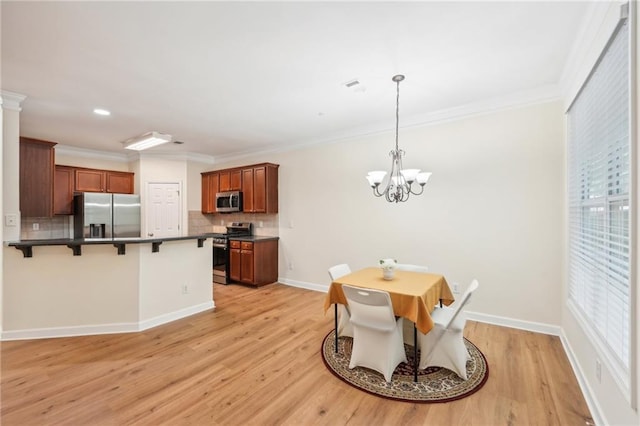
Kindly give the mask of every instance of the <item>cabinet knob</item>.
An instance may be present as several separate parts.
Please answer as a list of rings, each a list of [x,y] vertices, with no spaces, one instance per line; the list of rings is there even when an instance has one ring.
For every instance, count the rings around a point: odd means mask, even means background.
[[[150,237],[153,237],[155,235],[152,233],[148,233],[149,238]]]

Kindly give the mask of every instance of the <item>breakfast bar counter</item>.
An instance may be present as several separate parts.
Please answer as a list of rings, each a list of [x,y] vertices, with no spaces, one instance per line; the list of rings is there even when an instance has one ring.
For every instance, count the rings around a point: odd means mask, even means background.
[[[197,247],[203,247],[205,239],[214,234],[200,234],[195,235],[159,238],[92,238],[70,239],[53,239],[31,240],[24,240],[6,243],[9,247],[14,247],[22,252],[24,257],[33,257],[33,247],[42,246],[66,246],[72,250],[74,256],[78,256],[82,254],[81,247],[84,245],[112,245],[117,248],[117,254],[122,255],[126,254],[126,244],[141,244],[150,243],[152,248],[152,252],[158,252],[161,243],[168,241],[197,240]]]
[[[140,331],[214,308],[212,277],[212,238],[207,234],[168,238],[109,240],[31,240],[5,243],[3,250],[3,315],[2,340],[41,338]],[[117,255],[114,246],[123,245],[123,253],[126,244],[126,255]]]

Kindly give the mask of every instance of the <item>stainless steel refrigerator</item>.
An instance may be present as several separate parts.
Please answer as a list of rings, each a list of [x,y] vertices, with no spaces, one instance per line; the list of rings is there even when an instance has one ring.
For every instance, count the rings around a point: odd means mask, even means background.
[[[140,237],[140,195],[128,194],[114,194],[86,192],[74,195],[74,206],[75,210],[74,221],[74,238],[91,238],[102,239],[125,238],[135,238]]]

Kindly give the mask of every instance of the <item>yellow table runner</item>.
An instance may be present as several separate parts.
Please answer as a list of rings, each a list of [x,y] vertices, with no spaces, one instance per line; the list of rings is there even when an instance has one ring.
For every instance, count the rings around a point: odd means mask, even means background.
[[[419,331],[426,333],[433,328],[433,322],[430,313],[441,298],[444,305],[449,305],[455,300],[443,275],[436,274],[396,270],[394,280],[383,280],[382,269],[375,267],[369,267],[346,275],[331,283],[324,304],[325,313],[333,303],[348,305],[342,289],[343,284],[359,287],[387,291],[390,295],[395,315],[407,318],[416,324]]]

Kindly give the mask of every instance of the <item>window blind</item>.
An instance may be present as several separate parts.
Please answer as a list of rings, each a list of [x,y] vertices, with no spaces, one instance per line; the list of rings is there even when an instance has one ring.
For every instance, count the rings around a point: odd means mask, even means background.
[[[569,252],[568,259],[569,301],[580,315],[578,319],[595,339],[599,348],[604,348],[606,357],[615,363],[614,368],[621,372],[627,388],[629,384],[630,358],[630,270],[630,190],[630,121],[629,38],[628,21],[623,20],[568,112],[568,170]]]

